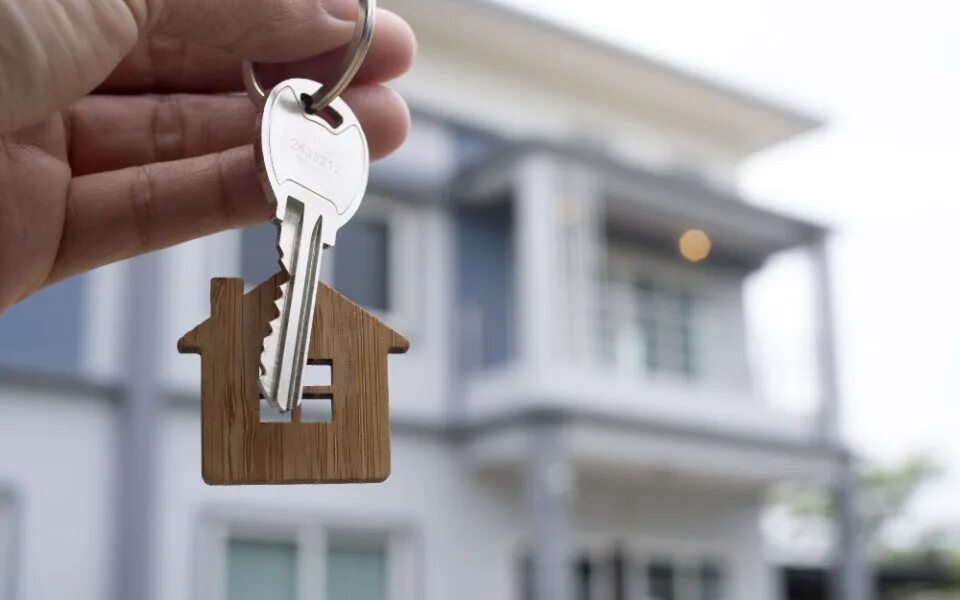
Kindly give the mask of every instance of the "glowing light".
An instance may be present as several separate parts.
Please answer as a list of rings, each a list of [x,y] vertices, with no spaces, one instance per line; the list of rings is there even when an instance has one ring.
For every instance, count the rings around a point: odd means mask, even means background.
[[[680,236],[678,244],[680,254],[685,259],[691,262],[700,262],[707,258],[710,254],[712,249],[712,241],[705,231],[698,229],[692,229],[686,231]]]

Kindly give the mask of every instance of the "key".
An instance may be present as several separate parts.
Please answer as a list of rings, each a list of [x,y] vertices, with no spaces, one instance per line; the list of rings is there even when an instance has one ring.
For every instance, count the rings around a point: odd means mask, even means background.
[[[336,125],[321,116],[307,113],[300,97],[316,91],[321,84],[305,79],[289,79],[275,86],[267,98],[258,125],[256,151],[266,196],[275,202],[274,222],[278,225],[278,249],[281,266],[290,277],[281,287],[276,306],[278,312],[264,341],[261,359],[260,391],[271,405],[284,413],[299,405],[302,395],[301,377],[307,358],[323,249],[335,244],[337,230],[350,219],[359,207],[366,189],[369,171],[369,152],[366,138],[355,115],[342,99],[336,98],[324,112]]]

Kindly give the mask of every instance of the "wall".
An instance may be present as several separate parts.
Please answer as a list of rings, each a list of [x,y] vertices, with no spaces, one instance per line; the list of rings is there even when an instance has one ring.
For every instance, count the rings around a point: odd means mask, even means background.
[[[0,384],[0,457],[0,487],[10,490],[17,496],[21,521],[16,524],[17,533],[15,545],[19,598],[34,600],[100,600],[109,596],[112,574],[110,570],[113,542],[115,424],[114,405],[105,399],[73,391],[42,391]]]
[[[669,123],[650,120],[640,121],[635,114],[627,116],[615,107],[601,105],[594,94],[592,100],[575,96],[568,90],[549,89],[536,79],[518,77],[505,71],[502,64],[489,64],[489,59],[482,56],[464,56],[462,51],[421,36],[418,60],[410,73],[395,84],[398,90],[416,106],[459,118],[514,138],[536,138],[572,142],[582,146],[600,147],[614,155],[655,170],[695,173],[722,187],[733,187],[736,160],[735,153],[698,136],[698,132],[680,130]]]
[[[163,496],[158,502],[155,577],[158,598],[218,600],[200,592],[210,589],[209,575],[216,572],[202,534],[209,523],[226,514],[253,522],[275,521],[294,526],[321,523],[338,529],[370,528],[396,531],[412,551],[413,600],[514,600],[518,584],[518,569],[524,541],[524,505],[518,481],[510,473],[481,473],[469,467],[456,447],[431,435],[424,436],[401,430],[393,433],[393,475],[382,485],[219,488],[206,486],[200,479],[200,433],[197,412],[191,407],[181,406],[168,412],[163,426],[160,483]],[[757,592],[767,586],[767,568],[762,561],[758,524],[759,497],[745,493],[727,494],[708,487],[695,493],[583,482],[577,497],[576,523],[581,541],[596,540],[598,536],[660,543],[667,553],[672,548],[707,548],[723,559],[735,575],[732,597],[744,600],[766,598]]]
[[[418,437],[395,431],[393,437],[393,475],[382,485],[255,487],[230,488],[205,486],[200,477],[200,439],[199,416],[195,408],[182,406],[169,412],[163,425],[159,489],[164,493],[157,502],[156,597],[166,600],[218,600],[197,593],[199,587],[210,589],[204,579],[214,568],[198,537],[201,526],[219,514],[247,515],[250,521],[284,519],[297,523],[325,523],[342,528],[373,527],[395,530],[410,540],[417,587],[411,600],[489,600],[509,597],[515,568],[505,551],[521,521],[517,493],[508,486],[490,485],[468,472],[456,449],[431,437]]]

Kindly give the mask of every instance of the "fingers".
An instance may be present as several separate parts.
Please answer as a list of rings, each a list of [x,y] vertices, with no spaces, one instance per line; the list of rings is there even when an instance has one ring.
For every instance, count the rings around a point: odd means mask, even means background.
[[[251,145],[200,156],[130,167],[106,172],[75,177],[70,186],[60,249],[47,284],[99,266],[231,228],[240,227],[268,219],[269,208],[263,194]],[[377,158],[394,150],[405,138],[409,125],[409,114],[403,100],[390,89],[374,85],[349,89],[344,95],[370,134],[372,155]],[[134,154],[141,145],[135,137],[114,138],[115,145],[90,146],[89,151],[103,153],[114,164],[123,164],[123,149]],[[195,141],[188,141],[193,134],[184,131],[183,142],[169,144],[170,152],[200,151],[213,145],[228,143],[232,134],[206,139],[198,135]],[[100,136],[116,136],[124,128],[115,119],[113,128],[102,132]],[[189,110],[204,110],[212,105],[197,104]],[[224,101],[247,101],[243,98],[223,97]],[[97,118],[106,118],[111,112],[104,109]],[[253,123],[246,123],[247,136]],[[74,128],[81,118],[75,116]],[[196,122],[195,118],[180,122]],[[171,123],[180,120],[171,116]]]
[[[142,40],[97,90],[102,93],[185,92],[219,92],[244,90],[244,86],[240,72],[240,59],[225,51],[205,47],[162,35],[151,35]],[[355,79],[357,83],[385,82],[398,77],[409,69],[416,51],[415,38],[408,24],[394,13],[380,10],[370,51]],[[264,85],[268,87],[281,80],[292,77],[304,77],[326,82],[338,74],[344,47],[334,51],[288,63],[260,65],[258,72]]]
[[[194,0],[126,0],[145,4],[146,20],[144,30],[170,35],[189,42],[228,51],[243,58],[265,62],[284,62],[322,54],[348,44],[352,38],[357,18],[357,0],[228,0],[201,3]]]
[[[157,162],[170,161],[212,153],[248,144],[253,141],[256,112],[254,105],[244,96],[219,96],[175,94],[155,96],[88,96],[77,103],[68,111],[69,155],[74,175],[79,176]]]
[[[405,21],[392,12],[381,10],[376,25],[373,41],[368,54],[354,80],[358,83],[381,83],[396,79],[408,71],[412,64],[416,53],[416,41],[413,32]],[[332,83],[332,78],[338,76],[346,48],[341,48],[336,51],[326,53],[322,55],[285,63],[260,65],[259,72],[266,86],[271,86],[284,79],[295,77],[305,77],[318,80],[322,83]]]
[[[4,42],[7,52],[0,52],[0,87],[11,92],[4,97],[4,110],[0,112],[0,132],[11,131],[46,118],[97,87],[135,46],[138,39],[153,31],[194,44],[215,48],[238,57],[263,62],[288,62],[326,54],[350,43],[356,22],[356,0],[218,0],[210,3],[193,0],[92,0],[65,3],[52,0],[38,0],[29,2],[0,3],[0,20],[6,25]],[[140,91],[164,88],[154,83],[167,84],[169,89],[206,91],[237,88],[235,60],[226,55],[187,49],[177,54],[176,45],[156,51],[160,59],[150,66],[150,49],[144,50],[116,74],[115,89]],[[411,29],[392,13],[377,11],[380,20],[363,81],[382,81],[402,71],[409,63],[415,43]],[[329,68],[329,57],[316,62],[319,72]]]
[[[411,119],[408,106],[401,96],[391,89],[381,85],[366,85],[349,88],[344,92],[343,98],[355,113],[367,136],[371,158],[375,160],[387,156],[400,147],[408,135]]]
[[[140,40],[128,55],[120,62],[109,76],[95,91],[99,93],[115,94],[119,93],[214,92],[238,91],[243,89],[240,73],[240,59],[225,51],[200,46],[162,35],[149,35]]]
[[[63,233],[57,259],[51,271],[48,284],[99,266],[231,228],[240,227],[268,219],[269,211],[258,177],[252,147],[248,146],[219,153],[177,161],[154,164],[76,178],[71,183]]]
[[[152,163],[169,161],[208,154],[251,143],[253,139],[256,109],[246,96],[219,96],[175,94],[162,96],[113,96],[97,95],[84,98],[65,113],[69,134],[69,154],[74,176],[80,176]],[[372,158],[380,158],[394,151],[405,139],[409,126],[410,116],[404,101],[394,92],[382,86],[370,85],[349,88],[343,98],[355,112],[367,135]]]

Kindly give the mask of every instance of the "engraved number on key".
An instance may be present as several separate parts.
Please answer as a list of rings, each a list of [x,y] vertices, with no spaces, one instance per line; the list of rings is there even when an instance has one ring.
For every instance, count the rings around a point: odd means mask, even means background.
[[[278,313],[264,342],[261,364],[260,391],[271,405],[285,412],[298,405],[301,398],[301,376],[307,359],[323,248],[335,244],[337,230],[353,216],[362,201],[369,174],[369,153],[366,138],[354,114],[341,98],[333,101],[329,107],[341,118],[336,127],[319,116],[306,113],[300,101],[301,94],[314,92],[320,84],[306,79],[291,79],[278,84],[267,98],[261,116],[256,143],[262,182],[268,197],[275,202],[274,222],[279,223],[278,246],[281,264],[290,279],[281,286],[277,307]]]

